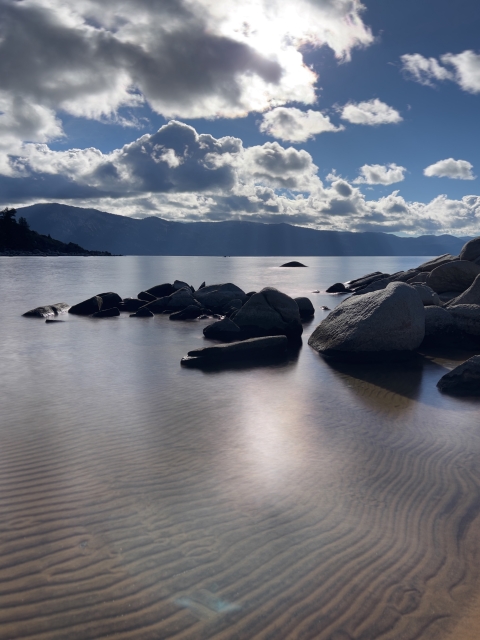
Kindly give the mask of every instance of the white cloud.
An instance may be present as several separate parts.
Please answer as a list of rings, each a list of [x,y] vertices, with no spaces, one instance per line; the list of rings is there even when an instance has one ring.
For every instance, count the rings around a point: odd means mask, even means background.
[[[411,79],[421,84],[429,86],[435,86],[435,81],[452,80],[454,77],[452,73],[444,67],[442,67],[436,59],[431,57],[427,58],[419,54],[406,54],[401,56],[403,65],[402,69]]]
[[[360,168],[360,176],[353,181],[356,184],[363,184],[389,185],[403,181],[406,168],[395,164],[395,162],[387,165],[380,165],[376,164],[372,165],[365,165]]]
[[[435,81],[442,81],[449,80],[455,82],[465,91],[471,93],[480,93],[480,55],[470,50],[466,50],[458,54],[447,53],[440,57],[441,62],[447,66],[442,66],[436,58],[426,58],[419,54],[406,54],[401,57],[403,65],[402,69],[411,79],[422,84],[430,86],[435,86]]]
[[[473,166],[470,162],[463,160],[456,160],[452,158],[448,158],[437,162],[424,169],[424,175],[430,177],[446,177],[454,179],[467,180],[473,180],[477,177],[472,173]]]
[[[296,108],[277,107],[271,111],[264,114],[262,122],[259,130],[283,141],[296,142],[304,142],[308,139],[318,134],[326,132],[337,132],[343,130],[343,126],[336,127],[330,120],[330,118],[319,111],[309,110],[306,112]]]
[[[443,63],[453,66],[455,70],[455,77],[456,81],[463,90],[472,93],[480,93],[480,55],[476,54],[472,50],[467,50],[457,55],[449,53],[442,56],[441,59]]]
[[[349,103],[342,108],[341,114],[341,118],[353,124],[375,126],[383,124],[393,124],[401,122],[403,120],[398,111],[377,99],[358,103]]]

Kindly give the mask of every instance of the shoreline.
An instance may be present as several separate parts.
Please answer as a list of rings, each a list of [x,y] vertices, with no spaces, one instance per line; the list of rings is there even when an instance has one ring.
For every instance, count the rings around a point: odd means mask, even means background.
[[[107,252],[94,251],[88,252],[75,252],[67,253],[52,251],[45,252],[39,251],[15,251],[6,251],[0,252],[0,257],[99,257],[111,257],[121,255],[119,254],[111,254]]]

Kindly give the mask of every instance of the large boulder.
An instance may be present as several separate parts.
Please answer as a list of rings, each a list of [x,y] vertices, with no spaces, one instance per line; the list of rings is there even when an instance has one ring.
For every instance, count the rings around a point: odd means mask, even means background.
[[[117,293],[113,292],[107,292],[103,293],[96,294],[102,299],[102,310],[109,309],[117,307],[118,304],[122,303],[122,299]]]
[[[422,347],[463,348],[469,349],[476,348],[478,344],[477,339],[462,330],[454,315],[448,310],[444,308],[436,306],[429,306],[425,308],[425,338]]]
[[[247,298],[245,292],[240,288],[232,283],[223,283],[225,284],[210,285],[196,291],[194,294],[195,299],[204,307],[216,312],[222,311],[227,306],[235,300],[239,300],[243,304]]]
[[[296,339],[300,337],[303,331],[298,305],[292,298],[272,287],[268,287],[263,289],[258,293],[251,296],[241,309],[234,316],[235,323],[248,337],[284,335],[291,339]]]
[[[464,245],[461,251],[459,256],[460,260],[476,261],[480,256],[480,236],[471,240]]]
[[[378,280],[390,277],[390,274],[379,272],[374,272],[353,280],[349,281],[345,283],[345,286],[348,291],[353,291],[357,289],[363,288]]]
[[[480,306],[476,305],[471,305],[463,304],[461,305],[449,306],[448,310],[452,315],[459,329],[470,336],[480,337]]]
[[[70,306],[66,303],[61,302],[39,307],[30,310],[24,313],[23,316],[28,317],[38,317],[45,318],[49,316],[57,315],[61,313],[66,313]]]
[[[147,291],[142,291],[137,294],[137,298],[142,301],[145,305],[145,302],[149,302],[153,301],[157,299],[157,296],[156,296],[151,293]]]
[[[227,317],[223,319],[215,322],[205,327],[203,331],[205,338],[228,342],[234,340],[240,340],[243,334],[237,324]]]
[[[192,286],[187,283],[183,281],[175,280],[173,284],[173,288],[176,292],[177,291],[184,288],[190,289],[193,294],[194,290]]]
[[[145,291],[152,295],[156,298],[161,298],[169,296],[175,292],[173,285],[169,283],[163,283],[150,288]]]
[[[92,318],[103,318],[119,316],[120,312],[118,308],[114,307],[111,307],[107,309],[103,309],[93,314],[92,313]]]
[[[406,281],[408,284],[412,284],[419,283],[425,284],[429,275],[429,272],[421,272]]]
[[[422,300],[423,306],[441,306],[441,302],[439,297],[437,293],[432,290],[431,288],[426,285],[419,283],[412,284],[412,285],[420,296]]]
[[[445,393],[461,396],[480,396],[480,356],[476,355],[443,376],[437,384],[438,389]]]
[[[437,267],[450,262],[459,260],[459,256],[453,256],[450,254],[443,254],[443,255],[423,263],[417,267],[417,270],[421,272],[430,272]]]
[[[71,307],[67,312],[71,314],[82,315],[91,315],[101,310],[102,306],[102,298],[98,296],[93,296],[93,297],[75,305]]]
[[[418,348],[423,340],[425,332],[425,310],[420,297],[413,287],[404,283],[391,283],[383,290],[351,297],[341,303],[319,325],[309,339],[309,345],[326,356],[341,357],[350,357],[393,354],[408,352]]]
[[[313,317],[315,313],[314,307],[310,299],[306,297],[298,297],[294,299],[298,306],[301,319],[305,319]]]
[[[140,308],[146,304],[144,300],[136,298],[125,298],[121,307],[122,310],[132,312],[136,312]]]
[[[448,302],[444,305],[447,307],[459,305],[469,305],[473,304],[476,305],[480,305],[480,275],[475,278],[475,279],[471,286],[465,291],[461,294]]]
[[[260,361],[271,358],[273,356],[283,356],[287,353],[288,339],[284,336],[270,336],[255,338],[223,345],[218,345],[198,349],[188,352],[188,356],[181,360],[182,366],[199,367],[214,364],[226,364],[233,362],[244,360],[251,361]]]
[[[437,293],[442,293],[452,291],[462,292],[469,288],[476,278],[480,273],[480,266],[466,260],[452,261],[435,268],[430,274],[425,283]]]

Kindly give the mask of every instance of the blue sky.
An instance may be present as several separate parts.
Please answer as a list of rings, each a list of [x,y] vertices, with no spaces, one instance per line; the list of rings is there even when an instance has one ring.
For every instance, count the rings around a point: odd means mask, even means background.
[[[480,233],[480,153],[478,144],[480,95],[480,5],[472,1],[438,1],[336,0],[224,0],[132,0],[95,2],[91,0],[0,0],[0,147],[0,206],[56,201],[136,216],[152,215],[181,220],[217,220],[242,219],[299,224],[325,229],[374,230],[403,234],[446,233],[461,235]]]

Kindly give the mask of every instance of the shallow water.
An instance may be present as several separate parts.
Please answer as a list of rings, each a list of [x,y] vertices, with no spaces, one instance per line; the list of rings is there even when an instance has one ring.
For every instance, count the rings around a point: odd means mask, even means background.
[[[0,453],[0,638],[73,639],[249,639],[393,640],[478,638],[480,591],[480,402],[442,397],[434,385],[445,372],[471,355],[467,352],[429,353],[411,364],[329,365],[306,345],[309,335],[325,315],[320,305],[334,306],[343,298],[310,292],[376,269],[390,272],[415,266],[427,258],[307,258],[308,269],[279,269],[287,258],[159,257],[63,258],[0,258],[0,292],[3,303],[0,369],[1,406]],[[117,318],[97,320],[66,315],[64,324],[19,317],[34,306],[64,301],[72,304],[101,291],[113,290],[125,297],[175,277],[194,284],[232,281],[248,291],[272,285],[294,296],[308,295],[316,307],[315,321],[305,325],[303,347],[285,363],[205,372],[180,368],[180,359],[188,351],[203,345],[202,329],[208,321],[172,322],[165,315],[149,319]]]

